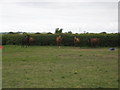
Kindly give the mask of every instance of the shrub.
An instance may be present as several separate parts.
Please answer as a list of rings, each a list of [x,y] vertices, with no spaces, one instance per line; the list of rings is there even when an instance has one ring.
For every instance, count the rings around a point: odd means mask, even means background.
[[[65,33],[67,34],[60,33],[62,34],[30,34],[32,38],[33,37],[35,41],[33,44],[34,45],[42,45],[40,46],[47,45],[56,45],[56,41],[55,40],[57,36],[61,35],[62,37],[62,45],[67,46],[73,46],[74,44],[73,39],[75,35],[77,37],[80,38],[80,46],[89,46],[88,41],[89,38],[100,38],[100,46],[107,47],[105,46],[109,47],[113,47],[118,46],[118,36],[117,32],[116,34],[106,34],[102,33],[98,34],[88,34],[90,33],[82,34],[73,34]],[[9,45],[14,43],[15,41],[15,44],[20,45],[21,43],[22,38],[26,35],[22,34],[4,34],[6,35],[2,35],[2,44],[5,45]]]

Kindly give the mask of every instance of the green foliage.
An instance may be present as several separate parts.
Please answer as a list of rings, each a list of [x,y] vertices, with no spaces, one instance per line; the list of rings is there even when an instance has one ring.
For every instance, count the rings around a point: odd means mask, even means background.
[[[61,33],[62,33],[62,30],[64,29],[60,28],[62,29],[56,28],[55,31],[56,34]]]
[[[104,33],[96,34],[73,34],[65,33],[67,34],[63,33],[59,33],[57,34],[30,34],[32,38],[33,37],[35,41],[33,44],[34,45],[41,45],[41,46],[45,45],[49,45],[53,46],[51,45],[56,45],[56,40],[55,40],[57,36],[61,35],[62,37],[62,45],[65,46],[72,46],[74,45],[73,38],[75,36],[79,38],[80,38],[80,46],[89,46],[88,41],[89,38],[100,38],[100,46],[106,47],[113,46],[111,47],[118,46],[118,36],[117,32],[116,34],[102,34]],[[21,43],[22,38],[27,34],[5,34],[7,35],[2,35],[2,44],[5,45],[10,45],[14,43],[18,45],[22,44]]]
[[[72,31],[68,31],[69,34],[72,34]]]

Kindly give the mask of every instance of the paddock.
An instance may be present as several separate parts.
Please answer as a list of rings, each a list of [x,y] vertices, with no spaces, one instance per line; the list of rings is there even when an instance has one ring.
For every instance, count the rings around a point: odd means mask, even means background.
[[[103,48],[99,48],[75,47],[60,46],[62,47],[59,50],[57,46],[32,46],[28,48],[21,48],[20,46],[8,45],[3,46],[5,47],[2,51],[2,61],[3,65],[2,76],[2,84],[3,88],[117,88],[118,86],[118,49],[117,47],[114,51],[110,51],[108,47]]]

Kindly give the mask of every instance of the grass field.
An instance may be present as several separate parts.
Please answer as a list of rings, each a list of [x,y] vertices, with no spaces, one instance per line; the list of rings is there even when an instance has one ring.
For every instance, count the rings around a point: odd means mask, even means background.
[[[2,78],[3,82],[2,84],[3,88],[118,88],[118,48],[114,51],[110,51],[109,48],[89,48],[69,47],[63,47],[59,48],[55,46],[34,46],[27,48],[22,48],[19,46],[6,45],[2,53],[3,54],[2,58],[3,68],[3,74]]]

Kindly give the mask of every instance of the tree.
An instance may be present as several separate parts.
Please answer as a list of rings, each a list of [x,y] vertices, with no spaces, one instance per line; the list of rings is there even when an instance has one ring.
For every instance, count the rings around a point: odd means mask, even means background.
[[[55,31],[55,33],[62,33],[62,30],[64,29],[60,28],[62,29],[56,28]]]
[[[10,32],[7,34],[16,34],[14,32]]]
[[[59,33],[62,33],[62,29],[63,31],[62,27],[59,31]]]
[[[69,34],[72,34],[72,31],[68,31]]]
[[[42,34],[38,32],[37,32],[34,34]]]
[[[49,34],[53,34],[50,32],[46,33]]]
[[[106,34],[106,32],[101,32],[102,34]]]

